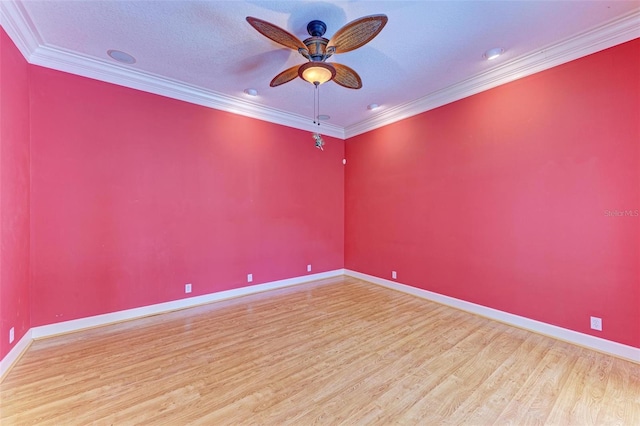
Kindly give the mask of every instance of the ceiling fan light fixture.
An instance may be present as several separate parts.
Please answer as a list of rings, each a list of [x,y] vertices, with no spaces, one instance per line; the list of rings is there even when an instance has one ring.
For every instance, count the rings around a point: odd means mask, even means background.
[[[301,78],[310,83],[315,84],[322,84],[333,79],[336,75],[336,71],[334,67],[324,62],[308,62],[299,67],[298,74]]]

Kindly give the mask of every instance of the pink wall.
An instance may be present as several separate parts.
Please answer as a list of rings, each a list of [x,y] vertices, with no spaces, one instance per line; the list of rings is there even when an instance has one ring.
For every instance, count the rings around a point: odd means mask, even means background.
[[[348,140],[346,176],[342,163],[345,144],[328,137],[325,153],[315,149],[309,133],[26,64],[4,32],[0,30],[1,148],[0,167],[2,252],[0,296],[0,358],[11,349],[6,345],[9,327],[16,327],[16,342],[31,327],[182,298],[184,283],[193,283],[195,295],[246,286],[246,273],[254,273],[254,284],[303,275],[311,262],[315,273],[344,267],[387,278],[396,269],[401,282],[640,348],[639,217],[607,215],[606,211],[640,210],[639,41],[631,42]],[[603,333],[587,329],[590,314],[604,318]]]
[[[30,312],[29,261],[29,210],[30,206],[29,167],[30,156],[29,135],[29,111],[28,66],[26,61],[2,28],[0,28],[0,238],[1,246],[0,269],[0,359],[2,359],[29,329],[31,325]],[[14,328],[14,342],[9,345],[9,329]]]
[[[316,150],[310,133],[80,77],[34,66],[31,71],[32,147],[32,323],[36,326],[183,298],[185,283],[193,283],[193,296],[246,286],[248,272],[253,274],[255,284],[305,275],[307,264],[312,263],[313,273],[343,268],[344,166],[344,142],[327,137],[325,151]]]
[[[640,348],[640,218],[637,214],[640,204],[640,40],[636,40],[462,100],[348,140],[346,146],[345,268],[389,279],[396,269],[399,282]],[[589,330],[590,315],[603,318],[603,332]],[[630,211],[631,216],[607,216],[606,210]]]

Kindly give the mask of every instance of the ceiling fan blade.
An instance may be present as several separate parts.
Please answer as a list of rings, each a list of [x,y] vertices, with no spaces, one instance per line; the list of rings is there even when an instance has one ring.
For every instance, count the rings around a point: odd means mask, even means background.
[[[362,17],[347,24],[337,31],[330,41],[327,47],[335,47],[335,53],[344,53],[359,48],[373,39],[384,28],[389,18],[383,14],[379,14]]]
[[[354,89],[360,89],[362,86],[362,82],[360,76],[352,69],[344,65],[336,63],[332,63],[336,71],[336,75],[333,79],[336,83],[344,87]]]
[[[266,37],[282,45],[295,50],[306,49],[305,45],[295,36],[275,25],[260,19],[252,17],[246,17],[246,20],[259,32]]]
[[[270,83],[270,87],[275,87],[288,82],[298,77],[298,71],[299,65],[296,65],[280,73],[274,77]]]

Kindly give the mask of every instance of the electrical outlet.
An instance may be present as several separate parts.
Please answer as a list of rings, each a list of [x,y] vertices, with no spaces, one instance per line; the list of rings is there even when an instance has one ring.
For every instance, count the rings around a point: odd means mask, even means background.
[[[10,344],[13,343],[15,336],[15,332],[14,327],[11,327],[9,331],[9,342]]]
[[[597,317],[592,317],[594,316],[590,317],[590,323],[591,329],[595,330],[602,331],[602,319]]]
[[[392,271],[392,277],[393,279],[397,279],[397,273],[396,271]]]
[[[253,276],[252,274],[248,274],[247,277],[247,282],[252,282],[253,280]]]
[[[191,283],[187,283],[186,285],[185,283],[185,293],[191,293],[192,291],[192,285]]]
[[[311,264],[308,264],[307,267],[307,272],[311,272],[312,268]]]

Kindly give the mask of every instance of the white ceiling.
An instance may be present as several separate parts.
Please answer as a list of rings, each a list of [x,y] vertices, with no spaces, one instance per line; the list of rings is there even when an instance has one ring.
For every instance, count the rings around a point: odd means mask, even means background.
[[[362,76],[363,88],[359,90],[346,89],[332,82],[321,86],[321,113],[332,117],[320,127],[324,133],[340,137],[348,137],[640,36],[640,0],[578,1],[139,1],[11,1],[1,0],[0,5],[2,24],[29,62],[299,128],[313,129],[313,86],[299,79],[275,88],[268,87],[270,80],[282,70],[305,61],[297,52],[284,48],[261,35],[245,21],[248,15],[272,22],[302,39],[307,37],[306,24],[317,18],[327,23],[327,39],[348,22],[366,15],[385,13],[389,19],[388,24],[376,38],[362,48],[328,59],[354,68]],[[113,61],[107,54],[108,49],[119,49],[132,55],[138,60],[132,66]],[[503,47],[506,53],[494,61],[485,60],[482,53],[493,47]],[[247,88],[256,88],[259,96],[251,97],[242,92]],[[375,112],[366,109],[372,102],[382,106]]]

